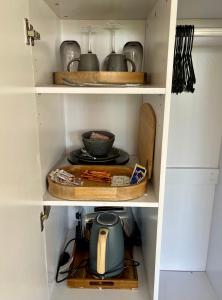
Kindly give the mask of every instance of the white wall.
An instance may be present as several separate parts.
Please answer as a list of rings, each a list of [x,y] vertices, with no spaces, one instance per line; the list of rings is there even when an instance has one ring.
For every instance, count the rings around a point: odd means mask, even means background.
[[[222,134],[222,119],[221,114],[222,110],[221,91],[222,65],[222,47],[200,47],[194,48],[193,55],[194,66],[197,82],[194,94],[184,93],[180,95],[172,95],[170,122],[168,158],[167,163],[168,167],[181,167],[204,168],[218,168],[220,145],[220,138]]]
[[[212,285],[217,293],[218,299],[222,299],[222,284],[221,286],[222,278],[222,235],[221,231],[222,227],[222,152],[221,150],[220,167],[220,173],[218,185],[216,187],[215,195],[215,199],[213,211],[212,224],[210,238],[208,255],[207,266],[207,275],[210,280]]]
[[[161,266],[161,270],[195,271],[204,271],[206,268],[206,263],[210,230],[215,186],[218,176],[218,171],[213,169],[206,169],[202,170],[192,169],[182,169],[167,169],[166,184],[166,198],[164,214],[162,247]]]
[[[82,147],[81,134],[84,132],[93,129],[104,129],[113,132],[116,137],[114,146],[121,148],[131,154],[136,154],[137,146],[138,125],[139,111],[142,101],[141,96],[135,95],[114,95],[116,96],[108,95],[80,95],[76,96],[66,96],[65,110],[66,122],[66,142],[68,151]]]
[[[221,91],[222,65],[222,50],[221,46],[215,47],[210,47],[211,43],[207,42],[208,46],[204,45],[204,39],[201,46],[195,46],[193,52],[193,57],[194,65],[197,81],[194,94],[173,95],[172,99],[170,120],[169,143],[167,165],[168,165],[165,203],[161,268],[165,270],[204,270],[206,267],[206,262],[208,247],[208,242],[211,223],[212,210],[214,199],[214,191],[216,182],[206,185],[206,178],[202,176],[207,172],[210,173],[215,171],[218,167],[222,129],[222,119],[221,114],[222,110]],[[191,179],[191,181],[181,184],[180,179],[181,174],[186,177]],[[174,182],[172,183],[170,176],[171,173],[176,174]],[[199,172],[194,176],[198,183],[192,180],[192,175],[194,171]]]

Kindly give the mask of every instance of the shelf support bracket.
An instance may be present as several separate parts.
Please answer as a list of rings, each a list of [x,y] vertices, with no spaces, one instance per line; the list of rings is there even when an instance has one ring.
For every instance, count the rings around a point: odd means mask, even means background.
[[[40,221],[41,233],[44,229],[44,223],[48,218],[50,213],[51,207],[52,206],[43,206],[43,212],[40,213]]]

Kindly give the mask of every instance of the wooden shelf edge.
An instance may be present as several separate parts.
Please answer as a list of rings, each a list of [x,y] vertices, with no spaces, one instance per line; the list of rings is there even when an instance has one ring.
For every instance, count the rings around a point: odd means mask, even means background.
[[[103,200],[105,201],[97,200],[89,200],[85,199],[81,200],[65,200],[54,197],[50,195],[48,191],[46,191],[44,196],[43,205],[56,206],[116,206],[121,207],[119,206],[130,207],[147,207],[158,208],[159,204],[154,193],[153,189],[151,185],[149,185],[147,194],[139,198],[133,200],[121,201],[115,201]]]
[[[164,95],[166,91],[166,88],[157,86],[147,85],[135,87],[73,87],[63,86],[51,85],[47,85],[45,86],[36,86],[35,89],[35,93],[38,94],[145,94]]]

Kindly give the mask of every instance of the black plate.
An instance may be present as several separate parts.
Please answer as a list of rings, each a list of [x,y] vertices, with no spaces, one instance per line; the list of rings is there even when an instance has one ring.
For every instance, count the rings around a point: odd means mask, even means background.
[[[71,153],[77,157],[82,161],[91,162],[106,162],[114,159],[118,157],[119,157],[120,153],[119,149],[115,148],[112,148],[112,149],[108,155],[103,157],[98,157],[95,159],[93,159],[89,157],[83,155],[81,151],[81,149],[76,150]]]
[[[82,151],[80,150],[82,149],[73,151],[68,155],[67,160],[72,164],[89,164],[100,165],[104,164],[121,165],[125,164],[129,161],[129,157],[128,153],[120,149],[113,148],[119,151],[119,155],[118,157],[106,160],[99,158],[100,160],[97,159],[97,160],[88,159],[84,157],[84,161],[83,159],[78,157],[76,154],[77,151]]]

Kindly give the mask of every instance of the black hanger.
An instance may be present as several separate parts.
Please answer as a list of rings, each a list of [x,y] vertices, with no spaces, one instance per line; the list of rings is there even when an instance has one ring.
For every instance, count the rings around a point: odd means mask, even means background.
[[[178,94],[184,91],[189,92],[194,92],[194,88],[193,86],[196,82],[196,80],[193,66],[192,55],[193,44],[194,32],[194,26],[188,25],[179,25],[176,29],[175,45],[174,56],[173,75],[172,86],[172,92]]]

